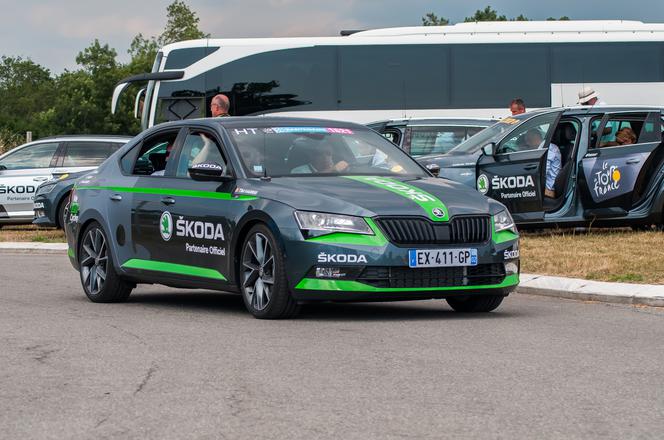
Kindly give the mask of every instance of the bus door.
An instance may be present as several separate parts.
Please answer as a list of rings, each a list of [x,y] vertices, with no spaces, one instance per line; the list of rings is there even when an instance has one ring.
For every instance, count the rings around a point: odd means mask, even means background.
[[[505,204],[516,220],[520,222],[540,221],[545,217],[543,203],[546,175],[546,163],[549,143],[562,112],[556,111],[533,117],[518,126],[494,146],[492,154],[483,154],[478,161],[477,187],[480,192]]]
[[[631,209],[641,202],[652,182],[658,167],[662,162],[664,153],[662,145],[662,125],[660,112],[625,112],[604,114],[596,133],[592,137],[593,141],[582,161],[579,183],[585,218],[606,218],[623,216]]]

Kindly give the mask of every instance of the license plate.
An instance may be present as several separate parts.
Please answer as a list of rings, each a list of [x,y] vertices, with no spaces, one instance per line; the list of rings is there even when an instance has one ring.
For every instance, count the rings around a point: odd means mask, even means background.
[[[423,250],[413,249],[409,250],[409,267],[414,268],[433,267],[475,266],[478,264],[477,249],[464,248],[462,249],[429,249]]]

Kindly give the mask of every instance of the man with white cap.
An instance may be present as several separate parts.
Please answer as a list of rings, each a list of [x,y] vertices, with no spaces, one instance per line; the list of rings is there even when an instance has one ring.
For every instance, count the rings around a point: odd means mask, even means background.
[[[604,102],[599,100],[598,95],[592,87],[588,86],[584,86],[578,93],[578,104],[585,106],[593,106],[597,105],[599,106],[608,105]]]

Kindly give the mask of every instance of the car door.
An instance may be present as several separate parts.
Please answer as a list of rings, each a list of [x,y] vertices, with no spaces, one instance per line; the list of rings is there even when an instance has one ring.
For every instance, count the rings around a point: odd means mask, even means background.
[[[33,207],[33,200],[37,187],[43,182],[51,178],[54,169],[56,153],[60,146],[60,142],[41,142],[20,147],[5,155],[0,161],[0,218],[32,219],[34,214]]]
[[[593,139],[594,143],[582,159],[579,182],[585,218],[608,218],[624,215],[640,201],[650,185],[657,164],[661,162],[662,151],[661,116],[660,112],[624,112],[605,114]],[[622,130],[633,133],[637,137],[634,143],[619,144],[618,132]]]
[[[231,213],[233,201],[229,201],[232,183],[194,181],[189,177],[188,168],[195,163],[214,162],[223,165],[227,163],[218,137],[207,129],[189,128],[184,130],[176,147],[174,159],[169,161],[165,175],[159,178],[159,192],[148,201],[135,201],[137,226],[143,235],[142,242],[156,261],[163,263],[165,268],[173,276],[187,282],[200,278],[222,283],[232,277],[229,259],[228,237],[231,229]]]
[[[535,116],[519,125],[506,136],[495,146],[493,155],[484,154],[478,159],[477,182],[477,188],[480,192],[505,204],[516,220],[524,222],[542,220],[544,216],[543,202],[547,153],[547,147],[560,118],[562,112],[550,112],[543,115]]]

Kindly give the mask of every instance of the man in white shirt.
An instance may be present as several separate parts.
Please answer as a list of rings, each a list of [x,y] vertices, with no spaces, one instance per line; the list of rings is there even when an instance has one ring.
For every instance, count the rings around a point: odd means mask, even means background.
[[[552,142],[550,142],[548,147],[546,167],[545,190],[545,197],[552,198],[556,198],[557,196],[555,192],[555,181],[562,167],[562,160],[560,150],[558,146]],[[535,128],[530,130],[526,134],[526,143],[533,148],[542,148],[544,145],[544,141],[541,133],[539,129]]]

